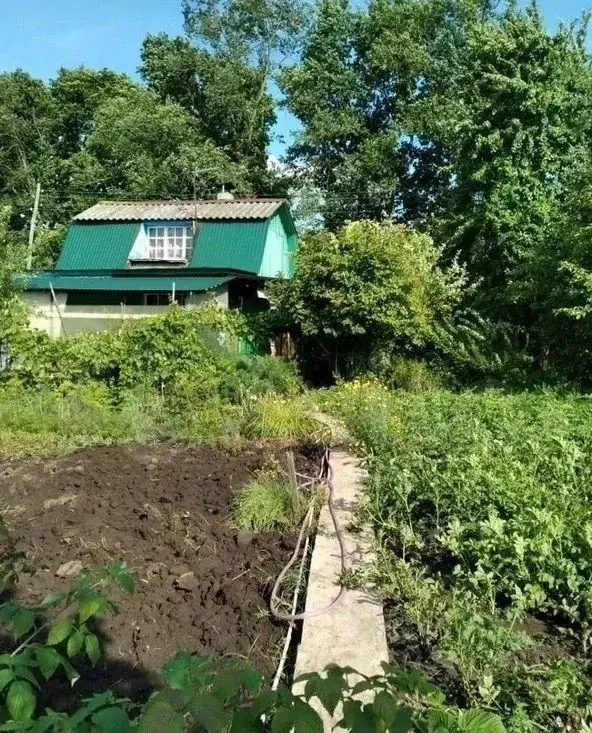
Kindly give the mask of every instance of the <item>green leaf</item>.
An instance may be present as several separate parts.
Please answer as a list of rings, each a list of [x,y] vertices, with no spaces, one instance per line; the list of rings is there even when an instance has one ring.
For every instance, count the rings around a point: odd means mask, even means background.
[[[77,604],[80,623],[83,623],[96,614],[104,607],[104,599],[98,593],[88,593],[79,599]]]
[[[14,603],[13,601],[9,601],[0,605],[0,621],[7,622],[18,612],[19,608],[18,604]]]
[[[188,652],[180,651],[163,666],[163,677],[167,684],[174,689],[183,689],[187,686],[189,671],[192,665],[192,657]]]
[[[35,721],[31,729],[31,733],[54,733],[63,729],[64,720],[68,717],[64,714],[51,711],[36,720]]]
[[[18,721],[28,720],[33,716],[36,706],[36,697],[30,684],[24,681],[14,681],[10,687],[6,699],[6,704],[10,715],[13,720]]]
[[[59,603],[64,600],[65,594],[58,592],[50,592],[44,598],[40,605],[41,608],[47,608],[55,605]]]
[[[391,721],[389,730],[393,733],[405,733],[408,731],[413,729],[413,709],[406,707],[401,707],[396,712],[392,720]]]
[[[109,692],[95,694],[93,697],[85,701],[85,704],[69,717],[68,721],[71,729],[73,730],[77,730],[77,726],[84,722],[93,713],[97,711],[101,708],[113,705],[114,700],[113,695]]]
[[[459,730],[463,733],[505,733],[505,728],[500,718],[495,714],[483,711],[476,710],[460,713],[457,725]]]
[[[0,670],[0,693],[14,678],[14,674],[11,668],[4,668]]]
[[[261,715],[268,712],[276,703],[278,699],[278,696],[276,692],[271,690],[266,690],[256,697],[252,702],[248,710],[248,711],[252,718],[259,719]]]
[[[69,636],[73,629],[73,623],[71,619],[63,619],[58,621],[50,628],[47,639],[47,645],[54,646],[65,640]]]
[[[324,730],[322,720],[316,711],[306,703],[301,700],[296,699],[294,703],[293,713],[294,733],[323,733]]]
[[[234,713],[229,733],[262,733],[264,729],[262,721],[258,718],[253,718],[251,710],[247,709],[240,709],[234,712]]]
[[[72,658],[78,654],[82,648],[83,644],[85,640],[83,633],[80,631],[75,631],[69,638],[67,644],[67,653],[69,658]]]
[[[135,582],[132,574],[126,563],[122,562],[110,566],[109,571],[110,575],[114,578],[121,588],[131,594],[135,589]]]
[[[65,657],[61,656],[60,660],[65,673],[72,686],[80,679],[80,674],[71,664]]]
[[[308,699],[314,695],[319,698],[324,707],[329,713],[332,716],[343,695],[343,691],[349,687],[341,670],[337,667],[329,667],[325,670],[327,674],[326,678],[319,676],[308,681],[305,687],[305,697]]]
[[[101,651],[99,641],[96,635],[92,634],[85,635],[84,642],[85,650],[88,657],[92,664],[95,665],[98,663],[101,657]]]
[[[221,701],[209,693],[197,694],[191,701],[190,706],[190,711],[195,721],[205,728],[210,733],[218,733],[226,728],[229,719],[229,715],[225,710]]]
[[[147,705],[138,725],[137,729],[138,733],[174,733],[183,733],[184,729],[184,718],[181,714],[174,710],[170,704],[156,696]]]
[[[351,695],[354,696],[358,694],[367,690],[374,689],[376,685],[375,681],[371,680],[367,680],[365,679],[355,684],[351,691]]]
[[[375,696],[372,707],[377,716],[385,722],[388,727],[397,713],[398,707],[391,694],[382,689]],[[400,730],[409,730],[407,728]]]
[[[34,612],[28,609],[20,608],[12,617],[11,622],[12,632],[16,639],[18,639],[28,633],[34,626],[36,617]]]
[[[344,701],[343,708],[343,717],[339,725],[349,731],[355,731],[355,733],[376,733],[376,728],[372,719],[362,708],[362,703],[358,700],[349,699]]]
[[[39,670],[45,679],[52,677],[59,665],[61,660],[60,656],[55,649],[46,646],[42,646],[35,649],[35,655]]]
[[[13,668],[14,674],[17,679],[23,679],[27,681],[39,690],[40,686],[36,678],[29,667],[25,662],[21,664],[17,665]]]
[[[292,708],[280,708],[273,716],[271,723],[271,733],[291,733],[293,726],[293,722],[294,716]]]
[[[110,707],[99,711],[93,715],[91,719],[94,724],[97,725],[101,733],[126,733],[130,728],[130,721],[126,712],[119,707]]]

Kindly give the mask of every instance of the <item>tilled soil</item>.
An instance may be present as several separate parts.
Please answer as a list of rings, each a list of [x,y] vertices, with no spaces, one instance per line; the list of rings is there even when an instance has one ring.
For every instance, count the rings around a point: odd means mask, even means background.
[[[272,672],[286,627],[271,620],[267,612],[272,583],[293,549],[295,537],[276,533],[238,534],[229,523],[234,491],[248,481],[253,472],[274,455],[281,456],[283,450],[253,446],[236,455],[212,447],[157,445],[153,446],[112,446],[87,448],[64,457],[0,463],[1,510],[9,530],[36,570],[35,575],[23,575],[19,584],[19,598],[37,601],[50,591],[68,588],[72,579],[59,579],[55,572],[66,562],[79,560],[84,566],[125,559],[137,581],[135,594],[120,596],[120,613],[99,622],[106,662],[94,674],[93,690],[119,685],[132,698],[150,687],[153,675],[176,650],[185,649],[202,655],[236,655],[249,659],[266,673]],[[296,458],[300,472],[316,474],[318,460],[313,451],[302,450]]]

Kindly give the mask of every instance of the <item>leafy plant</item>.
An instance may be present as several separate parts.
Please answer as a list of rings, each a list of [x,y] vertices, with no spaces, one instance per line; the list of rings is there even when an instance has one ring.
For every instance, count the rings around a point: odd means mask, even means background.
[[[50,592],[37,606],[23,605],[12,598],[0,603],[0,623],[9,628],[17,646],[12,652],[0,655],[0,695],[4,708],[0,708],[0,723],[4,730],[33,730],[32,722],[37,708],[37,694],[43,683],[57,674],[64,674],[74,686],[80,675],[70,661],[82,654],[95,666],[101,658],[100,641],[89,626],[94,618],[117,608],[106,593],[115,585],[129,592],[134,590],[134,581],[125,563],[116,562],[105,568],[91,567],[81,572],[72,588],[66,593]],[[60,717],[50,713],[35,729],[50,730]],[[112,697],[101,697],[101,710],[110,705]],[[97,716],[98,707],[96,698],[87,713]],[[79,716],[80,723],[85,718]]]
[[[307,409],[301,402],[272,395],[268,395],[260,399],[254,399],[247,404],[244,411],[242,430],[245,437],[253,439],[281,439],[285,440],[300,439],[313,439],[317,436],[323,435],[326,431],[322,425],[312,417]]]
[[[357,381],[331,390],[322,397],[326,405],[344,418],[354,440],[365,455],[369,474],[361,512],[375,527],[379,544],[379,561],[369,575],[399,612],[393,616],[392,639],[409,632],[428,654],[433,673],[441,674],[444,663],[451,686],[459,679],[463,698],[500,709],[509,721],[518,711],[535,725],[550,727],[559,715],[562,721],[586,719],[581,688],[591,684],[586,657],[591,631],[590,584],[592,580],[591,524],[589,478],[592,473],[591,404],[588,397],[542,391],[510,395],[495,391],[455,393],[440,391],[391,393],[378,383]],[[531,618],[544,619],[550,630],[542,638],[529,636],[522,628]],[[559,654],[570,662],[560,674],[552,660]],[[542,660],[530,671],[529,656]],[[538,680],[532,691],[524,682]],[[567,671],[577,672],[569,682]]]

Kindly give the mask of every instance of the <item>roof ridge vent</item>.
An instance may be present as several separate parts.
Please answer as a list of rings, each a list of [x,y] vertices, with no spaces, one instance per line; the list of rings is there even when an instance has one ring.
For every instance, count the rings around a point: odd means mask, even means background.
[[[217,193],[216,198],[218,201],[233,201],[234,199],[234,195],[230,192],[226,191],[224,185],[222,185],[222,189],[221,191]]]

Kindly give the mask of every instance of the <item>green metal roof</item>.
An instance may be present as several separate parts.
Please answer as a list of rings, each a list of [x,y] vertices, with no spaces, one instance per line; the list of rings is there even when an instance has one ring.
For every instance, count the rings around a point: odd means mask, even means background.
[[[34,275],[30,280],[25,280],[25,289],[30,290],[49,290],[51,284],[55,291],[66,290],[137,291],[145,292],[171,291],[175,282],[175,289],[180,292],[184,291],[201,292],[213,289],[229,281],[231,277],[210,277],[174,275],[172,274],[156,276],[151,274],[146,276],[129,276],[125,274],[91,275],[70,274],[62,272],[49,271]]]
[[[205,221],[200,223],[199,227],[192,260],[188,267],[222,270],[230,270],[254,274],[259,273],[265,248],[266,238],[269,224],[269,220],[254,221],[246,220],[234,221]]]
[[[102,222],[98,223],[74,223],[70,225],[60,257],[56,266],[56,270],[111,270],[122,269],[127,265],[128,257],[137,236],[141,224],[137,222],[115,223]]]

